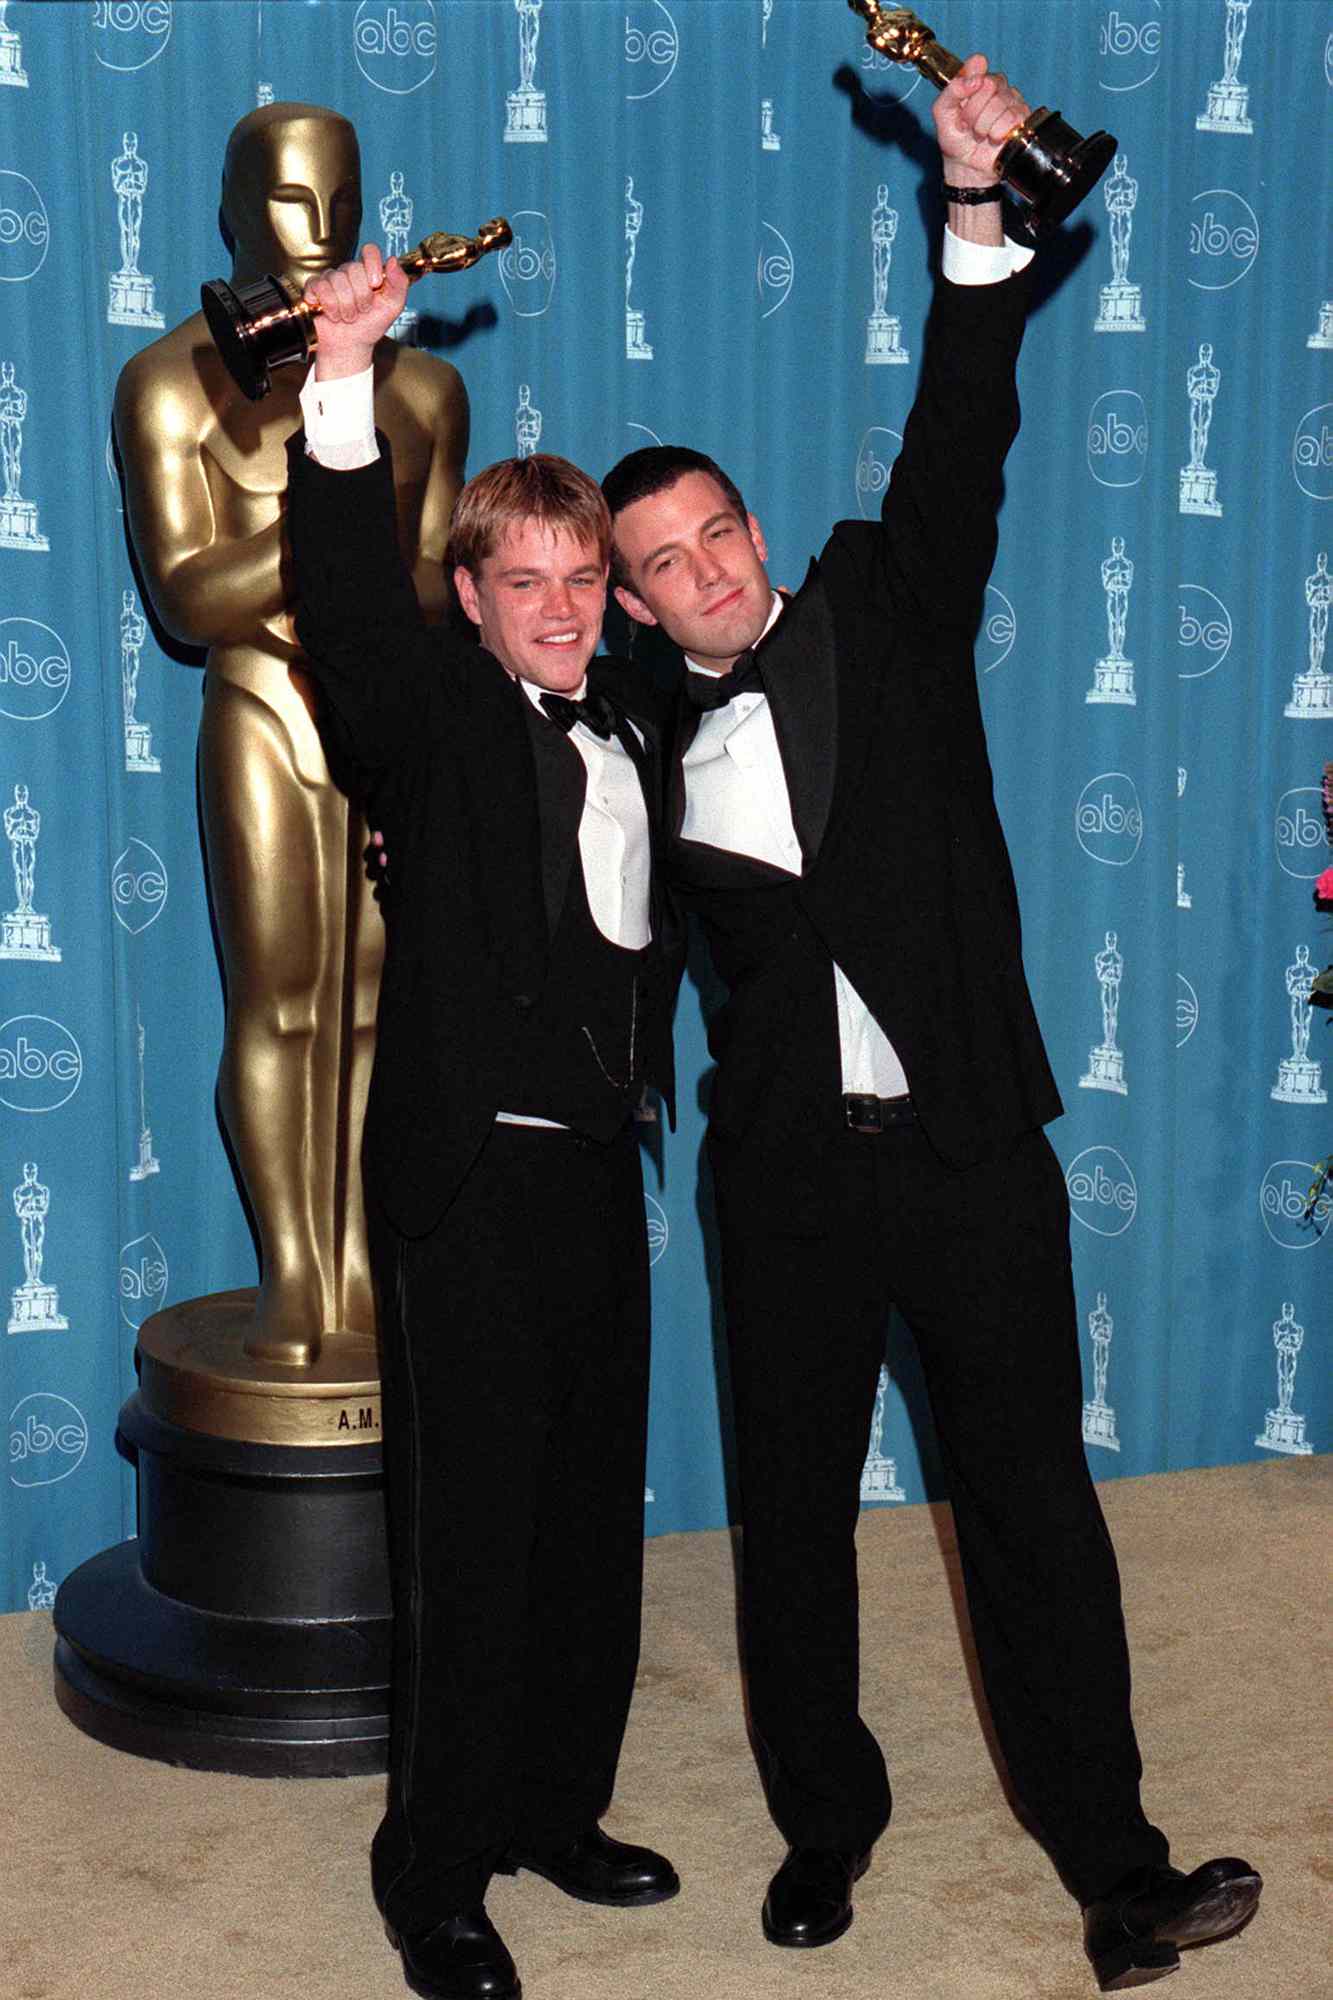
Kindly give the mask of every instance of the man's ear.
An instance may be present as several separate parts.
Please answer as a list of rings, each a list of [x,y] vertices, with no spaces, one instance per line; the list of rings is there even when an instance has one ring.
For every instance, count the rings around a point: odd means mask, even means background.
[[[646,604],[632,591],[626,587],[617,585],[613,587],[616,600],[631,619],[646,626],[656,626],[659,622]]]
[[[479,626],[481,622],[481,611],[474,579],[471,572],[465,566],[457,565],[453,572],[453,583],[456,594],[464,612],[470,621]]]
[[[752,544],[761,562],[767,562],[768,553],[765,538],[757,518],[751,513],[747,513],[746,522]]]

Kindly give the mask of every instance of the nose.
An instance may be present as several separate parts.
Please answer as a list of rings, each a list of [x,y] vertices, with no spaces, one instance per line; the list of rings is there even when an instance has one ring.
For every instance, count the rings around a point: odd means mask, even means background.
[[[312,208],[312,223],[313,239],[316,245],[325,248],[332,240],[334,231],[332,198],[315,193]]]
[[[568,585],[563,579],[555,578],[548,584],[543,600],[543,612],[546,617],[553,620],[558,619],[572,618],[574,609],[572,595]]]
[[[704,546],[695,551],[694,562],[694,573],[697,586],[702,589],[712,586],[722,579],[725,573],[719,560],[709,547]]]

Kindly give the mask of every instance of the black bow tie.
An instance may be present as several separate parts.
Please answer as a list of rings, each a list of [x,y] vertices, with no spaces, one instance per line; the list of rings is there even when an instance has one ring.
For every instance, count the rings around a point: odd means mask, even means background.
[[[601,693],[589,692],[584,698],[575,700],[550,692],[540,694],[540,705],[549,718],[567,734],[580,722],[600,738],[609,739],[617,727],[617,711],[608,697]]]
[[[717,675],[688,670],[685,685],[687,699],[694,708],[706,712],[722,708],[738,695],[747,692],[764,692],[757,656],[752,649],[737,657],[728,673]]]

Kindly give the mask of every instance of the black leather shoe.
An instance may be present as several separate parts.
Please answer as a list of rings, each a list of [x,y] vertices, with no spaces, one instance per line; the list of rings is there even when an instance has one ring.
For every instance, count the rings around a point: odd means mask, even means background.
[[[521,1984],[512,1958],[483,1908],[444,1919],[429,1930],[407,1933],[385,1923],[389,1941],[400,1953],[407,1986],[427,2000],[521,2000]]]
[[[1261,1876],[1245,1861],[1231,1857],[1210,1860],[1188,1875],[1167,1866],[1142,1867],[1125,1876],[1106,1896],[1086,1906],[1084,1913],[1084,1945],[1102,1991],[1116,1991],[1149,1982],[1177,1969],[1180,1949],[1211,1943],[1236,1932],[1255,1911],[1262,1887]]]
[[[763,1933],[771,1944],[790,1947],[816,1947],[833,1941],[847,1930],[853,1920],[852,1885],[866,1872],[871,1854],[818,1848],[792,1847],[769,1885],[762,1912]]]
[[[615,1907],[637,1907],[666,1901],[678,1894],[681,1882],[668,1859],[648,1848],[621,1843],[595,1825],[556,1852],[539,1851],[519,1842],[513,1843],[496,1866],[499,1873],[514,1874],[522,1867],[538,1874],[578,1900]]]

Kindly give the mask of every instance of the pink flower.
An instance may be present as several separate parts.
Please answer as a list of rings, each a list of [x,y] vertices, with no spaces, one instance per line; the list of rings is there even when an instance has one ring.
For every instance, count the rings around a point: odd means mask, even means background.
[[[1333,865],[1322,872],[1316,880],[1314,888],[1314,896],[1317,901],[1333,903]]]

